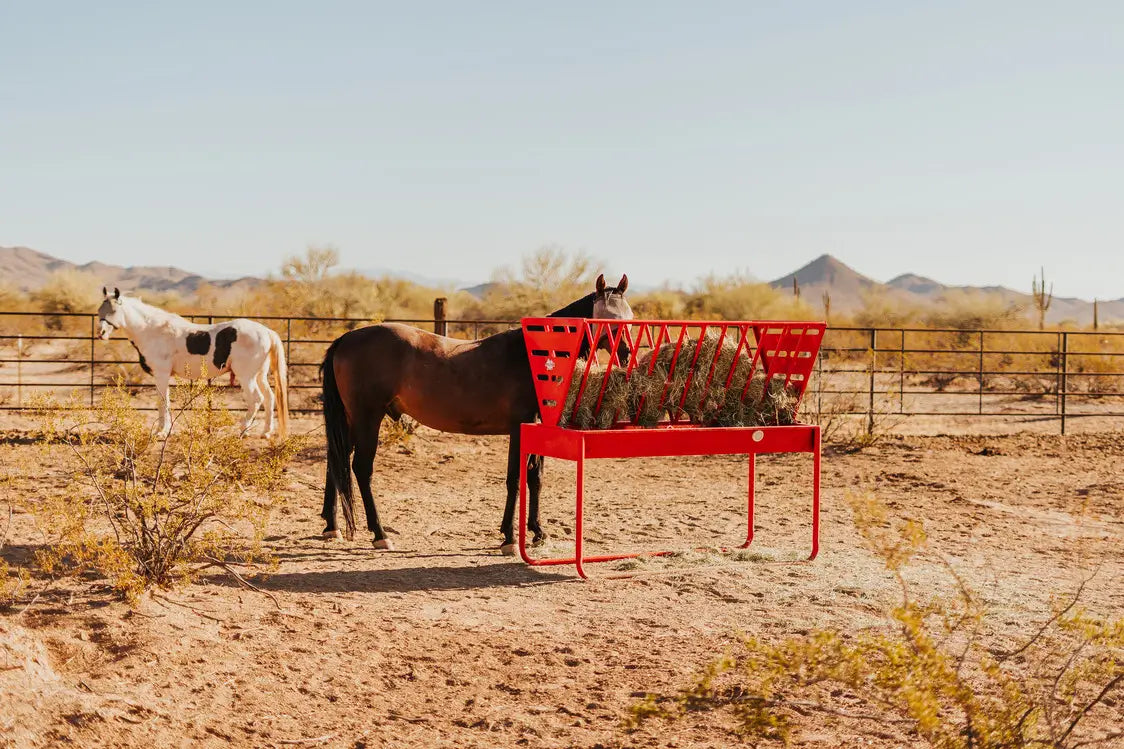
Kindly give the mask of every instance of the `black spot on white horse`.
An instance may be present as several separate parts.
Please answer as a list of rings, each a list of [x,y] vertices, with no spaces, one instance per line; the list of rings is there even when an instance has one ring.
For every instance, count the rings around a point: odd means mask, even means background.
[[[225,367],[229,358],[232,344],[237,338],[237,330],[232,327],[228,327],[219,331],[215,336],[215,346],[213,360],[215,367],[221,370]]]
[[[144,372],[150,375],[152,374],[152,370],[146,361],[144,355],[140,351],[135,342],[130,339],[130,343],[137,352],[139,359],[139,365]]]
[[[210,335],[207,331],[190,332],[186,338],[186,348],[189,354],[199,355],[203,356],[209,352],[211,344]]]

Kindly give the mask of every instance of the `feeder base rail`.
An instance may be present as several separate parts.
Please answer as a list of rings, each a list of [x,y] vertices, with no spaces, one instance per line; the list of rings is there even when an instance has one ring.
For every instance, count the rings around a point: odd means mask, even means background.
[[[685,456],[720,454],[748,456],[747,536],[740,548],[747,548],[754,539],[755,456],[764,453],[811,453],[813,457],[812,536],[810,561],[817,556],[819,545],[821,431],[819,426],[799,424],[786,426],[580,430],[535,423],[521,425],[520,493],[519,498],[518,547],[522,560],[531,566],[574,565],[579,576],[587,579],[584,564],[670,554],[666,551],[584,556],[584,463],[586,459]],[[575,461],[576,467],[575,552],[573,557],[535,559],[529,555],[527,545],[528,488],[527,481],[528,458],[532,455]]]

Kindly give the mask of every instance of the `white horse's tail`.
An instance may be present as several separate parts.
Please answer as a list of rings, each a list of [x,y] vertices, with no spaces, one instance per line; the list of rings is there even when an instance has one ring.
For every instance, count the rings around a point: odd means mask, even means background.
[[[274,373],[276,388],[278,392],[277,404],[278,410],[279,434],[284,439],[288,434],[288,419],[289,415],[287,373],[287,367],[283,344],[278,334],[270,329],[271,339],[270,353],[271,361],[271,367]]]

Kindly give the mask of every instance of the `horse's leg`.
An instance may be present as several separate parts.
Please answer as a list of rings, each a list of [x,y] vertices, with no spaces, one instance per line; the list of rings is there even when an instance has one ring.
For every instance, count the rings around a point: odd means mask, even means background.
[[[362,433],[358,435],[352,462],[353,471],[362,497],[368,528],[373,534],[373,544],[376,549],[392,549],[391,544],[380,523],[371,487],[374,460],[377,450],[379,432],[384,413],[372,414],[372,424]]]
[[[322,513],[322,518],[326,521],[326,526],[321,536],[326,539],[339,539],[341,534],[337,527],[336,519],[337,499],[337,490],[329,470],[326,474],[324,493],[324,501]]]
[[[154,373],[155,385],[159,403],[158,404],[159,414],[157,431],[160,437],[165,438],[168,436],[171,430],[171,414],[169,392],[170,373],[158,372],[160,373]]]
[[[545,534],[542,530],[539,520],[539,501],[541,486],[541,479],[544,466],[543,456],[537,455],[530,455],[528,461],[528,468],[527,479],[529,492],[528,513],[528,528],[533,534],[532,543],[536,545],[541,544],[545,539]]]
[[[268,369],[263,367],[256,375],[259,391],[264,395],[264,404],[263,408],[265,415],[265,423],[263,429],[263,436],[267,438],[272,437],[275,431],[274,418],[275,397],[272,389],[269,384]]]
[[[511,432],[509,442],[506,485],[507,493],[505,508],[500,529],[503,539],[500,549],[502,554],[512,556],[516,554],[513,528],[516,500],[520,487],[520,425],[516,424]]]
[[[252,376],[242,380],[242,387],[243,395],[246,406],[246,415],[243,421],[242,428],[242,434],[245,435],[248,431],[261,405],[262,395],[258,387],[257,378]]]

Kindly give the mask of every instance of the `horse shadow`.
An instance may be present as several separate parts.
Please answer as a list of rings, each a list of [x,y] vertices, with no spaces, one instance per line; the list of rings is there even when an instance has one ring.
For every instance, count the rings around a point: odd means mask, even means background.
[[[479,590],[497,588],[518,588],[575,581],[579,579],[571,575],[539,571],[520,562],[444,567],[418,566],[389,568],[378,570],[341,570],[275,573],[259,578],[249,578],[253,585],[272,592],[316,593],[395,593]],[[237,587],[240,583],[226,575],[214,575],[207,581],[212,584]]]

